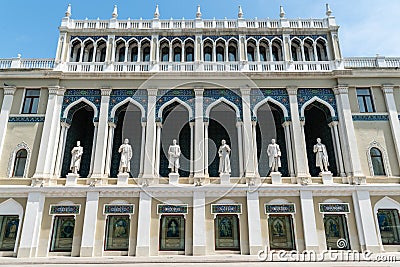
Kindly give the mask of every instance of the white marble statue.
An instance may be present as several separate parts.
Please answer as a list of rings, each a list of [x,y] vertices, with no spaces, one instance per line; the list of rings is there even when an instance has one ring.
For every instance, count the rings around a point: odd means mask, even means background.
[[[181,150],[179,145],[177,144],[177,140],[175,139],[173,139],[173,144],[169,146],[168,154],[169,158],[169,164],[168,168],[172,169],[171,170],[171,173],[178,173],[179,168],[180,166],[179,159],[181,154]]]
[[[272,143],[268,145],[267,152],[269,159],[269,167],[271,168],[271,172],[279,172],[278,168],[281,167],[281,161],[280,159],[281,155],[281,151],[279,145],[277,144],[275,139],[272,139],[271,142]]]
[[[220,159],[219,164],[219,173],[222,174],[229,174],[231,173],[230,158],[230,154],[231,150],[229,146],[230,145],[227,145],[225,140],[222,140],[221,142],[221,146],[219,147],[218,154]]]
[[[131,145],[129,144],[129,140],[127,139],[125,139],[123,144],[120,147],[118,151],[121,155],[120,163],[119,168],[119,172],[122,173],[129,173],[130,171],[130,161],[132,157],[133,154]]]
[[[328,169],[329,164],[328,159],[328,154],[325,145],[321,143],[321,139],[319,138],[317,138],[317,144],[315,144],[313,150],[316,155],[316,167],[320,167],[321,172],[326,172],[330,171]]]
[[[79,170],[80,170],[81,160],[83,153],[83,148],[84,147],[80,146],[80,141],[77,141],[77,146],[72,149],[71,152],[72,155],[71,160],[70,169],[72,173],[77,174],[78,174]]]

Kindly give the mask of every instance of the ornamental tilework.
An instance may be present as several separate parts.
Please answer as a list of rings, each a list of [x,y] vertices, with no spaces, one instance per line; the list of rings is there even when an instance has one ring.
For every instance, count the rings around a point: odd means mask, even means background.
[[[76,38],[77,38],[83,42],[90,38],[94,40],[95,41],[100,40],[98,39],[102,38],[106,40],[108,40],[108,36],[71,36],[70,40],[72,40]]]
[[[270,97],[275,100],[284,105],[286,109],[288,112],[288,117],[283,118],[286,122],[291,120],[289,97],[287,91],[284,89],[252,89],[251,92],[251,99],[250,97],[251,105],[251,110],[253,111],[255,106],[264,99],[268,97]],[[252,120],[257,121],[256,114],[253,114]]]
[[[145,118],[147,117],[148,101],[148,97],[147,90],[139,89],[115,89],[117,90],[113,90],[110,96],[109,111],[109,121],[112,122],[116,123],[116,118],[118,118],[118,113],[116,112],[114,117],[111,117],[111,112],[114,107],[121,102],[128,98],[131,98],[141,104],[145,111]]]
[[[206,117],[206,111],[208,107],[209,106],[214,102],[220,99],[220,98],[224,98],[229,101],[236,105],[239,110],[240,114],[240,119],[243,119],[242,105],[242,101],[241,94],[239,89],[205,89],[204,92],[203,97],[204,101],[203,106],[203,116]]]
[[[302,89],[298,89],[297,95],[298,101],[298,105],[299,115],[301,110],[301,109],[304,104],[315,96],[328,103],[332,106],[335,112],[335,114],[339,114],[337,112],[337,107],[334,93],[331,89],[327,88],[317,89],[310,89],[300,88]],[[314,103],[317,105],[323,105],[320,107],[325,107],[324,105],[318,102]]]
[[[257,40],[259,40],[263,38],[268,39],[270,41],[275,38],[278,38],[282,40],[283,39],[282,35],[248,35],[247,34],[246,39],[253,38]]]
[[[160,89],[162,90],[158,90],[158,92],[156,104],[156,116],[158,119],[158,113],[161,107],[167,102],[175,98],[177,98],[182,101],[189,105],[192,110],[192,114],[194,115],[195,105],[195,97],[194,92],[193,90],[183,89],[175,89],[171,90],[165,89]],[[192,119],[194,118],[189,118]]]
[[[151,36],[117,36],[116,35],[115,40],[117,40],[121,38],[125,40],[126,41],[128,41],[132,39],[132,40],[135,39],[138,41],[140,41],[146,38],[150,40],[152,39]]]
[[[98,111],[100,110],[101,96],[101,91],[98,89],[70,89],[65,92],[63,100],[61,113],[61,117],[63,117],[65,109],[72,103],[82,98],[84,98],[89,101],[95,105]],[[79,102],[69,110],[67,117],[68,120],[72,120],[73,114],[78,110],[87,104],[83,102]],[[94,118],[94,121],[98,120],[98,118]]]
[[[389,116],[387,115],[352,115],[353,121],[387,121],[389,120]]]
[[[303,40],[308,37],[314,40],[314,41],[320,37],[325,38],[323,39],[327,40],[327,36],[325,35],[290,35],[290,39],[292,39],[296,37],[300,39],[301,40]]]
[[[214,41],[220,38],[224,39],[226,41],[230,39],[230,38],[234,38],[238,40],[239,40],[239,36],[237,35],[229,35],[213,36],[215,35],[211,36],[203,35],[202,38],[202,40],[204,40],[208,38],[209,39],[210,39]]]
[[[45,121],[45,117],[43,116],[33,116],[35,117],[30,116],[22,117],[18,116],[12,117],[14,116],[10,116],[8,122],[17,123],[41,123]]]

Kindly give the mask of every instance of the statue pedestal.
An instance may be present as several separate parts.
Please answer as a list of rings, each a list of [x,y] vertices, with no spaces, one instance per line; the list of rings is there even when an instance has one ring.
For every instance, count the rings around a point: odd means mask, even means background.
[[[220,184],[230,184],[230,174],[228,173],[221,173],[220,176]]]
[[[117,178],[117,186],[127,186],[128,184],[129,173],[119,173],[117,176],[118,180]]]
[[[169,184],[178,184],[179,182],[179,174],[177,173],[169,173]]]
[[[282,174],[279,172],[271,172],[272,185],[273,184],[282,184]]]
[[[323,172],[321,173],[322,179],[323,184],[328,185],[332,185],[333,183],[333,176],[331,172],[329,171],[327,172]]]
[[[68,173],[66,177],[66,181],[65,186],[76,186],[77,184],[77,180],[79,176],[78,174],[70,173]]]

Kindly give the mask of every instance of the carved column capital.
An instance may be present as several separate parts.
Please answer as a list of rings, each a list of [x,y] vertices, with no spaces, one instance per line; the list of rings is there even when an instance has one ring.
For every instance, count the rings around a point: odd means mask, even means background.
[[[393,91],[394,86],[391,84],[383,84],[381,87],[382,90],[384,94],[393,94],[394,90]]]
[[[194,88],[195,95],[196,97],[200,97],[203,96],[204,92],[204,88],[203,88],[198,87]]]
[[[334,88],[334,91],[335,95],[342,94],[348,94],[348,85],[346,85],[342,84],[344,85],[339,85]]]
[[[286,89],[288,93],[288,95],[297,95],[298,87],[296,86],[287,86]]]
[[[4,89],[4,95],[14,95],[16,88],[15,86],[5,86]]]
[[[104,87],[100,88],[101,92],[101,96],[110,96],[112,91],[112,88],[110,87]]]
[[[157,96],[158,89],[156,88],[147,88],[148,96]]]

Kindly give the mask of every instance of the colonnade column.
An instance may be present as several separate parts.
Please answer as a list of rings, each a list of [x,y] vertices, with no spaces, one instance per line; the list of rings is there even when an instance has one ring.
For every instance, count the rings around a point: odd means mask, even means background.
[[[400,124],[398,116],[398,113],[393,93],[393,85],[382,85],[382,87],[381,88],[384,94],[385,98],[386,107],[389,114],[389,120],[391,128],[392,136],[395,147],[397,158],[399,164],[400,166]]]
[[[254,155],[254,159],[255,171],[256,177],[259,177],[258,160],[257,137],[256,139],[257,133],[256,131],[257,127],[257,121],[252,119],[252,132],[253,138],[252,136]]]
[[[193,222],[197,222],[193,224],[193,256],[204,256],[206,253],[206,228],[205,221],[206,223],[205,210],[205,192],[201,190],[195,190],[193,193]]]
[[[312,250],[318,253],[319,249],[317,228],[315,218],[314,205],[313,198],[313,194],[311,190],[301,190],[300,195],[301,209],[303,221],[304,238],[305,244],[305,250]]]
[[[361,165],[357,143],[355,132],[350,105],[348,94],[348,85],[338,85],[334,90],[336,97],[336,99],[340,107],[338,110],[339,120],[343,121],[345,139],[347,139],[348,150],[348,155],[350,162],[352,174],[354,177],[354,183],[358,184],[362,183],[365,179],[365,177],[362,171]]]
[[[189,122],[190,130],[190,170],[189,177],[193,177],[194,175],[194,125],[195,125],[193,121],[191,121]]]
[[[143,174],[142,178],[147,179],[151,179],[155,177],[155,170],[154,172],[155,163],[156,137],[156,132],[155,113],[156,105],[157,89],[147,89],[148,95],[148,110],[147,115],[146,136],[144,162]]]
[[[244,161],[244,177],[252,179],[256,176],[255,168],[254,153],[255,153],[253,144],[252,123],[251,119],[252,117],[252,112],[250,108],[250,98],[251,88],[240,88],[242,98],[243,120],[243,141],[242,145],[244,149],[244,155],[247,155]]]
[[[87,192],[84,219],[82,234],[80,254],[81,257],[93,257],[94,255],[95,236],[96,232],[97,217],[99,200],[99,192],[89,191],[91,192]]]
[[[285,121],[282,125],[284,129],[286,146],[288,163],[289,171],[289,175],[290,177],[294,177],[295,176],[294,163],[292,150],[292,146],[290,128],[291,122],[289,121]]]
[[[336,150],[336,156],[338,164],[339,172],[339,173],[341,177],[345,177],[346,176],[344,168],[343,161],[342,150],[340,142],[338,127],[338,122],[336,121],[334,121],[329,124],[333,136],[334,146]]]
[[[205,154],[205,144],[209,141],[205,137],[205,129],[203,121],[203,98],[204,88],[194,88],[195,96],[195,115],[194,122],[195,120],[194,129],[194,178],[200,178],[198,179],[204,178],[205,157],[204,152]]]
[[[207,178],[209,175],[208,169],[209,163],[209,153],[208,148],[209,140],[208,131],[209,123],[208,118],[204,118],[203,122],[204,124],[204,151],[203,155],[204,159],[203,158],[204,164],[204,174]]]
[[[0,158],[1,156],[5,138],[6,134],[10,111],[12,106],[13,98],[16,88],[15,86],[7,86],[5,87],[4,88],[4,96],[0,114]]]
[[[303,132],[302,126],[300,120],[298,108],[297,93],[297,87],[287,87],[287,90],[289,97],[290,106],[292,122],[293,143],[294,147],[294,157],[295,167],[297,171],[297,176],[299,180],[298,181],[304,184],[310,183],[310,177],[306,152],[305,138]]]
[[[93,174],[94,162],[96,154],[96,145],[97,141],[98,127],[99,123],[96,121],[97,122],[93,122],[94,127],[93,136],[92,148],[91,155],[90,168],[88,176],[90,177]]]
[[[113,122],[108,122],[108,135],[107,150],[106,163],[106,167],[105,174],[108,176],[110,176],[111,170],[111,165],[113,145],[114,133],[116,126],[117,125]]]
[[[37,249],[38,245],[44,206],[45,197],[42,193],[38,192],[30,192],[28,195],[21,234],[19,247],[17,255],[18,258],[25,258],[36,257],[37,253]]]
[[[65,122],[61,122],[61,128],[60,141],[58,147],[56,163],[55,170],[55,175],[56,177],[60,177],[61,173],[62,165],[65,149],[65,145],[69,127],[71,125]]]
[[[49,180],[54,172],[56,158],[58,146],[59,138],[60,115],[64,93],[64,89],[57,86],[47,88],[49,93],[44,124],[40,144],[39,154],[38,156],[35,174],[34,174],[33,178],[38,179],[44,179]]]
[[[244,176],[244,172],[243,168],[244,164],[243,159],[243,146],[242,129],[242,123],[241,121],[237,121],[236,123],[238,138],[238,145],[239,163],[239,169],[240,177],[242,177]]]
[[[137,237],[136,256],[141,256],[148,257],[150,253],[150,241],[151,235],[150,237],[151,207],[152,199],[150,195],[149,195],[144,191],[140,191],[139,205],[138,222]]]
[[[249,234],[249,239],[250,255],[257,255],[262,248],[262,242],[261,223],[260,212],[259,199],[259,195],[257,190],[252,192],[248,191],[247,194],[247,210]]]
[[[108,135],[108,113],[109,107],[110,97],[112,90],[111,88],[101,88],[101,99],[100,112],[98,116],[99,120],[97,130],[95,148],[94,155],[92,153],[92,157],[94,156],[93,171],[90,178],[98,178],[102,179],[107,177],[105,173],[107,147]]]
[[[139,177],[141,177],[143,176],[145,155],[145,150],[146,132],[146,124],[148,124],[144,121],[142,121],[141,124],[142,128],[141,141],[141,149],[140,164]]]
[[[379,253],[381,249],[380,250],[380,246],[375,222],[375,218],[376,214],[374,214],[372,205],[371,204],[370,194],[369,191],[357,191],[359,190],[353,192],[353,200],[355,212],[355,215],[360,242],[362,250],[368,250],[374,253]]]
[[[162,122],[156,122],[156,145],[155,158],[156,156],[155,163],[155,174],[158,178],[159,174],[160,164],[161,148],[161,136],[162,126]]]

